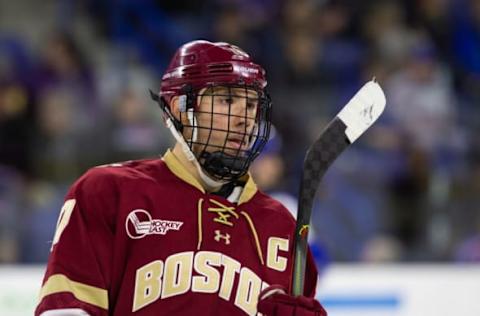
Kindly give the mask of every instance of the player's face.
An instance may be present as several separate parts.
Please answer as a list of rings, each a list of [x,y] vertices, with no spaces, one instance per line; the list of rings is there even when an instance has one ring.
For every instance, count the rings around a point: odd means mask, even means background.
[[[258,93],[254,90],[244,88],[222,87],[213,87],[200,92],[198,102],[198,107],[196,116],[198,124],[198,134],[197,139],[199,144],[194,146],[194,151],[203,151],[212,152],[222,150],[227,154],[234,155],[244,155],[249,147],[250,137],[255,125],[255,120],[257,113],[258,97]]]

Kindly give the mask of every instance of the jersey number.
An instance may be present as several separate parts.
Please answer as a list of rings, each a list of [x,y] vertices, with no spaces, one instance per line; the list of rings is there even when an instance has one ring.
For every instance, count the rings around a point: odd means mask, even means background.
[[[65,228],[68,224],[72,213],[73,212],[76,201],[75,199],[70,199],[66,201],[65,202],[62,208],[57,222],[56,229],[54,237],[52,244],[51,251],[53,250],[53,246],[58,243],[59,240]]]

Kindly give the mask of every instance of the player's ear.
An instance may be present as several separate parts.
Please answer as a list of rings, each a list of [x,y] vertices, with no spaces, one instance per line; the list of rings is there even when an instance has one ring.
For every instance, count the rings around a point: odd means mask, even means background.
[[[178,120],[180,120],[180,101],[179,96],[174,96],[170,101],[170,110],[173,116]]]

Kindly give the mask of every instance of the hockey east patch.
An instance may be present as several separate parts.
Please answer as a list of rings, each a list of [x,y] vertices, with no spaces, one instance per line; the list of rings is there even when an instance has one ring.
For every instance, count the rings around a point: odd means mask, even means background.
[[[157,219],[153,219],[149,212],[145,210],[141,209],[137,209],[130,212],[126,219],[125,226],[127,235],[133,239],[139,239],[144,237],[148,235],[158,234],[159,235],[166,235],[168,231],[172,230],[179,231],[184,222]]]

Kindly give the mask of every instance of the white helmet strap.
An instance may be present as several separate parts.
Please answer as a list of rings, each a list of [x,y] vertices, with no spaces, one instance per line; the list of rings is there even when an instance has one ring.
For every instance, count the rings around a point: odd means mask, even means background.
[[[223,181],[215,180],[209,177],[203,170],[201,166],[196,157],[186,142],[183,136],[179,133],[174,124],[172,118],[167,118],[166,124],[172,134],[177,141],[181,144],[182,150],[189,161],[193,162],[197,169],[199,175],[202,180],[205,184],[211,188],[215,189],[219,188],[223,185],[229,181]],[[195,142],[197,135],[197,129],[196,120],[193,114],[193,111],[189,112],[193,118],[191,122],[190,122],[194,128],[193,137]]]

